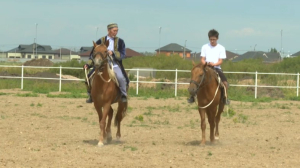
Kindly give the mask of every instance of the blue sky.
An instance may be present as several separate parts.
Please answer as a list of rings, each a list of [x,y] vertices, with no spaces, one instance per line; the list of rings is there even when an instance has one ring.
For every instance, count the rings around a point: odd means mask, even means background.
[[[107,33],[106,26],[108,23],[115,22],[119,24],[119,32],[118,36],[124,39],[127,47],[131,48],[138,51],[147,51],[152,52],[159,47],[159,28],[161,25],[161,47],[170,43],[177,43],[181,45],[187,40],[186,46],[194,52],[199,52],[202,45],[208,42],[207,32],[214,27],[220,34],[219,41],[227,50],[234,51],[241,53],[252,50],[256,44],[256,50],[267,51],[273,46],[280,51],[281,41],[281,28],[283,31],[282,41],[283,51],[293,53],[300,51],[300,45],[297,41],[300,36],[300,26],[299,22],[300,14],[300,1],[296,0],[275,0],[271,1],[267,0],[253,0],[249,1],[237,0],[153,0],[117,0],[111,1],[93,0],[2,0],[0,2],[1,9],[0,14],[1,25],[0,28],[0,50],[7,50],[15,47],[20,44],[29,44],[33,43],[35,36],[35,23],[38,23],[37,32],[37,39],[39,44],[45,44],[50,45],[54,48],[65,47],[78,49],[82,46],[91,46],[93,40],[96,40]],[[98,32],[98,38],[96,34],[97,27],[99,27]]]

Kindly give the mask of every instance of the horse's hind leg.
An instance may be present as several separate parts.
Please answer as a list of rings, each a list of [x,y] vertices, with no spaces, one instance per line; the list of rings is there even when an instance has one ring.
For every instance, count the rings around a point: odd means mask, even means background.
[[[218,140],[219,138],[219,124],[222,111],[223,113],[224,107],[224,103],[222,102],[220,102],[217,115],[215,118],[216,127],[215,134],[215,139]]]
[[[116,136],[118,141],[120,140],[121,136],[121,130],[120,130],[122,118],[123,118],[123,112],[125,108],[125,107],[124,103],[119,103],[118,109],[115,120],[115,126],[117,126],[117,131]]]
[[[111,123],[113,116],[113,110],[111,106],[110,105],[110,109],[108,113],[108,122],[106,128],[107,137],[107,141],[108,143],[112,141],[111,128]]]

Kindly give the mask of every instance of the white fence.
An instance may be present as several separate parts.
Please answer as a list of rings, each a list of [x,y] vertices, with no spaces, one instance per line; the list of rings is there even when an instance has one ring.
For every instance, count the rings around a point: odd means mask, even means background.
[[[230,86],[237,87],[254,87],[255,89],[255,93],[254,97],[257,98],[257,88],[264,88],[262,87],[269,88],[283,88],[296,89],[296,95],[298,98],[299,94],[299,73],[262,73],[255,71],[257,72],[228,72],[224,71],[225,74],[246,74],[255,75],[255,80],[254,85],[246,85],[230,84]],[[63,79],[62,76],[62,69],[82,70],[82,68],[66,67],[51,67],[29,66],[18,66],[0,65],[0,67],[13,68],[21,68],[21,76],[0,76],[0,78],[15,79],[21,79],[21,84],[20,88],[23,89],[23,83],[24,79],[35,79],[54,80],[58,80],[59,82],[59,86],[58,91],[61,92],[61,87],[62,83],[60,83],[64,80],[73,81],[84,81],[84,79]],[[279,75],[292,76],[296,76],[297,78],[296,86],[274,86],[258,85],[258,75]],[[175,90],[174,95],[177,96],[177,86],[180,85],[189,85],[189,83],[186,83],[178,82],[178,72],[183,72],[190,73],[190,70],[177,70],[179,69],[171,70],[154,70],[157,72],[175,72],[174,81],[175,82],[164,82],[144,81],[140,81],[139,76],[139,72],[142,71],[149,71],[149,69],[127,69],[125,70],[136,71],[136,81],[131,81],[131,83],[136,83],[136,93],[138,96],[139,87],[139,83],[150,83],[159,84],[157,83],[166,84],[174,84],[175,86]],[[33,77],[24,77],[24,69],[26,68],[48,69],[59,69],[59,78],[53,78]],[[150,70],[153,71],[153,69]]]

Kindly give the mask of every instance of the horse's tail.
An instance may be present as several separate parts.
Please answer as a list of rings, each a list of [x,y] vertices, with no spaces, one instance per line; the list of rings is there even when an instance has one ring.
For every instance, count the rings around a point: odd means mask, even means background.
[[[114,126],[118,126],[118,119],[119,119],[121,123],[122,120],[126,115],[127,114],[128,102],[127,102],[122,110],[121,118],[118,117],[118,113],[115,117],[114,124]]]

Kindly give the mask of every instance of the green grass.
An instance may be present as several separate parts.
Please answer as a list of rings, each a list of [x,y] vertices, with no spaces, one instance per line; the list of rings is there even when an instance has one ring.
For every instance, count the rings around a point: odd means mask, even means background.
[[[59,116],[55,118],[57,118],[68,121],[71,120],[81,120],[81,117],[76,117],[64,115],[65,116]]]
[[[44,115],[39,113],[32,113],[31,116],[36,116],[42,118],[46,118],[48,117]]]
[[[85,98],[88,96],[80,93],[68,93],[66,94],[47,94],[47,97],[52,98]]]
[[[232,108],[228,108],[228,112],[225,112],[225,110],[222,114],[223,118],[224,117],[232,118],[236,113]]]
[[[7,93],[0,92],[0,96],[3,95],[7,95]]]
[[[40,96],[36,93],[25,93],[23,94],[19,93],[17,94],[16,95],[16,96],[21,97],[37,97]]]
[[[232,120],[234,121],[232,122],[237,123],[246,123],[248,119],[248,116],[243,114],[240,114]]]
[[[136,120],[142,122],[144,121],[144,119],[143,115],[139,115],[135,117]]]
[[[161,125],[169,125],[170,124],[169,120],[159,121],[161,120],[157,120],[151,123],[154,123],[152,124]]]
[[[124,146],[123,151],[127,150],[128,149],[132,151],[135,151],[139,149],[137,147],[129,146]]]

